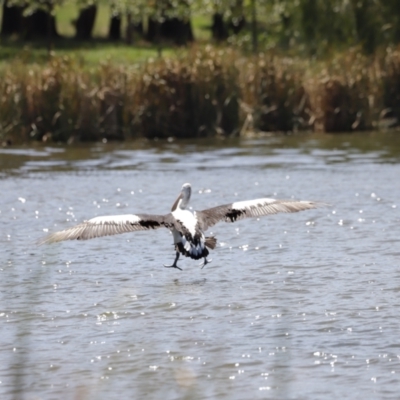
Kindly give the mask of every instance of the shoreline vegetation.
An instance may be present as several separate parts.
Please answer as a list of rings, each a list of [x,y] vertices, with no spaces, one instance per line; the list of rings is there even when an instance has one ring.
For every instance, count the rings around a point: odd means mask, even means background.
[[[0,65],[0,138],[3,143],[18,143],[32,141],[70,142],[77,141],[122,140],[129,138],[193,138],[219,135],[224,136],[245,135],[249,132],[283,132],[312,131],[329,133],[384,129],[398,126],[400,119],[400,47],[388,47],[368,56],[355,48],[340,53],[328,60],[311,60],[268,53],[249,56],[233,48],[195,45],[177,55],[151,58],[139,63],[132,64],[109,60],[90,66],[77,57],[52,55],[46,63],[26,63],[19,58]]]
[[[400,2],[396,0],[276,0],[161,0],[116,0],[111,2],[70,0],[4,0],[0,11],[0,144],[40,141],[56,143],[144,138],[152,139],[238,136],[266,132],[325,132],[332,133],[388,129],[400,126]]]

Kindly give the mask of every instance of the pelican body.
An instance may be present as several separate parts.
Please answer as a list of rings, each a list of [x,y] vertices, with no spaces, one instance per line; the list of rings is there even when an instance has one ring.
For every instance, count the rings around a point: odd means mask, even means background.
[[[311,201],[281,200],[266,198],[236,202],[199,211],[191,212],[188,208],[192,190],[190,183],[185,183],[181,190],[168,215],[136,214],[96,217],[70,228],[50,234],[41,240],[38,244],[47,244],[67,240],[85,240],[93,238],[142,230],[150,230],[165,227],[172,232],[176,254],[174,261],[171,265],[164,265],[165,267],[181,269],[177,264],[180,254],[196,260],[204,259],[200,266],[203,267],[212,260],[208,259],[209,250],[216,247],[217,240],[214,236],[206,237],[204,233],[207,229],[213,226],[220,221],[231,222],[250,217],[257,217],[282,212],[289,213],[318,208],[327,204]]]

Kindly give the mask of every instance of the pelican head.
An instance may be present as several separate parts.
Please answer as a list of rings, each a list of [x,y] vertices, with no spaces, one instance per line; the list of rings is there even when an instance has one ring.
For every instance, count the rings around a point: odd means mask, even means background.
[[[186,208],[190,200],[191,194],[191,184],[189,183],[185,183],[182,187],[181,192],[171,208],[171,211],[175,211],[178,207],[182,209]]]
[[[182,187],[181,192],[183,195],[183,200],[186,200],[186,203],[188,203],[190,199],[191,195],[191,184],[189,183],[184,183]]]

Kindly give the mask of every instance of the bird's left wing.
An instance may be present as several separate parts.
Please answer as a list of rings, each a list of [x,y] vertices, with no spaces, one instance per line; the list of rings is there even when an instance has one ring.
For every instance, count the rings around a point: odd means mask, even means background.
[[[327,206],[325,203],[310,201],[284,200],[280,200],[269,198],[262,198],[253,200],[242,201],[219,206],[196,212],[197,217],[203,231],[221,221],[230,222],[234,222],[241,219],[252,217],[257,217],[279,213],[290,213]]]
[[[143,214],[129,214],[127,215],[103,216],[93,218],[80,224],[64,230],[50,234],[39,241],[39,244],[47,244],[67,240],[85,240],[105,236],[143,230],[149,230],[164,227],[170,227],[171,224],[167,216]]]

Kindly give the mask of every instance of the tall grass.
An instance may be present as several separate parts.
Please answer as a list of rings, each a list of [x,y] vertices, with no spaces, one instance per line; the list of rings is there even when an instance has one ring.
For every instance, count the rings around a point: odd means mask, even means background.
[[[263,55],[250,60],[242,58],[237,66],[241,72],[239,85],[242,100],[255,129],[265,131],[290,131],[309,128],[308,119],[305,113],[308,100],[304,88],[303,76],[305,71],[304,66],[293,59],[267,55]]]
[[[334,132],[346,132],[357,130],[373,129],[376,121],[376,110],[380,105],[379,83],[375,75],[373,59],[362,56],[360,52],[353,50],[340,55],[326,63],[319,65],[320,70],[307,80],[306,84],[309,95],[313,129],[317,131]]]
[[[239,125],[239,88],[238,69],[224,57],[233,57],[228,53],[211,49],[207,51],[195,51],[188,56],[173,60],[171,59],[148,63],[141,71],[141,77],[135,97],[136,119],[135,125],[138,132],[142,132],[147,136],[160,136],[193,137],[235,132]]]
[[[93,67],[85,66],[83,62],[69,57],[54,57],[45,65],[25,65],[19,61],[3,65],[0,72],[3,78],[0,82],[0,134],[2,138],[17,142],[31,140],[58,141],[79,140],[122,139],[132,137],[198,137],[202,136],[242,134],[251,129],[265,131],[279,131],[310,130],[332,132],[372,129],[382,126],[397,124],[400,119],[400,49],[391,49],[368,58],[355,51],[350,51],[329,61],[311,62],[265,54],[257,57],[246,57],[233,50],[207,47],[192,50],[176,58],[151,60],[139,65],[120,65],[111,61]]]

